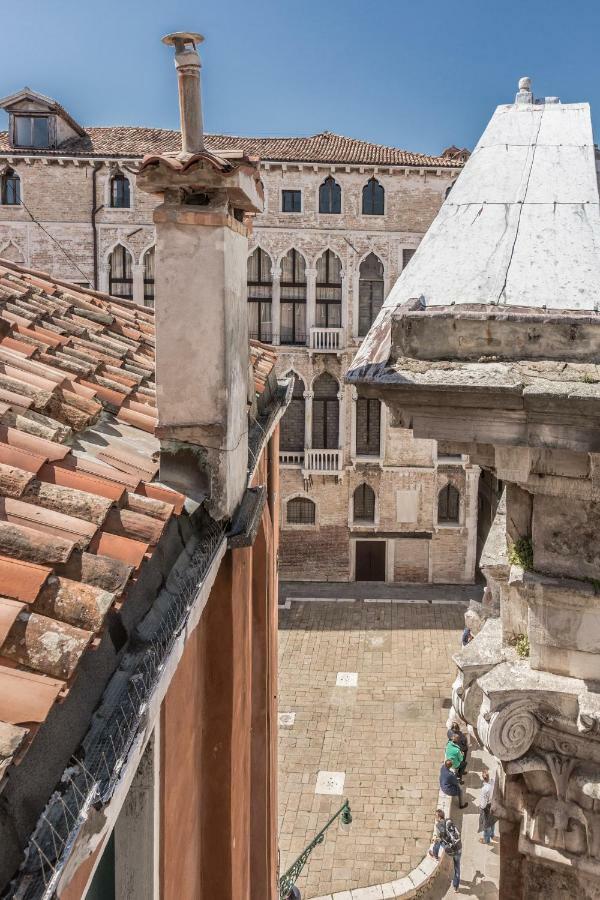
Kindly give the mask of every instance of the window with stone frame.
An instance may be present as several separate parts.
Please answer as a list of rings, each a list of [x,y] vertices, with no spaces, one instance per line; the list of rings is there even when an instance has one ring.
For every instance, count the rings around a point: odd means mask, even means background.
[[[129,179],[120,171],[112,175],[110,181],[110,202],[111,208],[130,208],[130,184]]]
[[[123,245],[119,244],[114,248],[109,257],[109,293],[115,296],[132,300],[133,298],[133,288],[132,259],[131,255]]]
[[[359,397],[356,402],[356,455],[361,456],[380,456],[381,426],[381,404],[378,399]]]
[[[145,253],[143,258],[144,272],[144,293],[143,298],[145,306],[153,307],[155,295],[155,247],[150,247]]]
[[[322,255],[317,262],[315,325],[320,328],[341,328],[341,306],[342,296],[341,261],[338,256],[328,249]]]
[[[374,253],[370,253],[362,262],[359,269],[359,314],[358,333],[359,337],[365,337],[382,307],[384,298],[384,271],[382,262]]]
[[[353,518],[354,522],[374,522],[375,518],[375,491],[367,484],[362,482],[355,490],[353,496]]]
[[[313,386],[312,435],[312,448],[317,449],[339,449],[339,401],[338,397],[339,385],[336,379],[327,372],[324,372],[315,379]]]
[[[384,215],[385,195],[384,188],[376,178],[372,177],[363,188],[362,195],[362,215]]]
[[[280,343],[290,345],[306,343],[306,302],[307,296],[306,265],[304,257],[296,249],[291,249],[282,260],[282,269],[280,291]]]
[[[249,322],[249,334],[250,338],[269,343],[273,341],[272,326],[272,268],[270,256],[258,246],[247,260],[247,291]]]
[[[301,213],[301,190],[286,190],[282,190],[282,212],[287,213]]]
[[[9,206],[21,204],[20,185],[20,178],[12,168],[7,168],[0,177],[0,204]]]
[[[438,492],[438,523],[459,523],[460,501],[460,494],[457,488],[453,484],[448,483]]]
[[[326,214],[341,214],[341,187],[332,176],[328,176],[321,185],[319,189],[319,213]]]
[[[403,270],[407,266],[417,250],[415,249],[404,248],[402,252],[402,258]]]
[[[316,508],[314,502],[308,498],[300,497],[296,497],[287,502],[286,516],[288,524],[299,524],[314,525]]]
[[[280,450],[286,452],[303,452],[305,447],[305,400],[304,396],[305,386],[301,378],[294,373],[290,373],[285,377],[293,377],[293,391],[290,403],[281,421],[280,428]]]

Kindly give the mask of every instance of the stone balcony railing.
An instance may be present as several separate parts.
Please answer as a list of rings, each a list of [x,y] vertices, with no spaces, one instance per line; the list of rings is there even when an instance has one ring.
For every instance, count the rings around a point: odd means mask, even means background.
[[[324,328],[314,327],[310,329],[309,348],[313,352],[336,353],[344,349],[345,343],[344,328]]]
[[[281,466],[298,466],[302,467],[304,465],[305,451],[280,451],[279,456],[279,461]]]
[[[339,449],[306,449],[304,461],[304,475],[319,474],[327,474],[338,475],[342,472],[343,451]]]

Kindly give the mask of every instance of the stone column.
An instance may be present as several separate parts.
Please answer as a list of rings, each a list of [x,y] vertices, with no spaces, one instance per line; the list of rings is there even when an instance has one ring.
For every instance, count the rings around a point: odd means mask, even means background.
[[[144,264],[142,263],[132,264],[133,288],[133,301],[139,305],[144,305]]]
[[[312,427],[313,405],[313,399],[314,395],[313,391],[304,391],[305,407],[305,449],[312,449]]]
[[[280,321],[281,323],[280,308],[281,280],[281,270],[278,268],[272,270],[272,341],[275,345],[280,343]]]
[[[306,316],[307,338],[307,345],[310,345],[310,329],[315,326],[316,310],[316,284],[317,272],[316,268],[306,268],[307,290],[307,301]]]
[[[342,286],[341,295],[341,326],[344,330],[344,337],[341,346],[345,347],[347,343],[347,339],[349,335],[348,329],[349,325],[348,304],[348,279],[345,270],[342,270],[341,275]]]

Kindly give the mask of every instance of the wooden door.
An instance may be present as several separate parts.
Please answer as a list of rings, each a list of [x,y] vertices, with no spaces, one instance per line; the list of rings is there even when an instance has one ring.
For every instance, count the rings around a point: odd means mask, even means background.
[[[356,554],[355,581],[378,581],[385,582],[386,578],[386,541],[367,540],[369,541],[356,541]]]

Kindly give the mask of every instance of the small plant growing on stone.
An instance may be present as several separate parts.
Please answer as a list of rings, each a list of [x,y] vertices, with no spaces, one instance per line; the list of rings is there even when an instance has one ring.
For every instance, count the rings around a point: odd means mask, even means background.
[[[587,372],[582,375],[582,381],[585,383],[598,383],[599,380],[594,373]]]
[[[525,570],[533,570],[533,546],[530,538],[521,538],[511,545],[508,552],[508,560],[513,565],[519,565]]]
[[[517,653],[520,658],[524,659],[529,657],[530,653],[530,648],[529,639],[526,634],[519,634],[516,638],[514,644]]]

